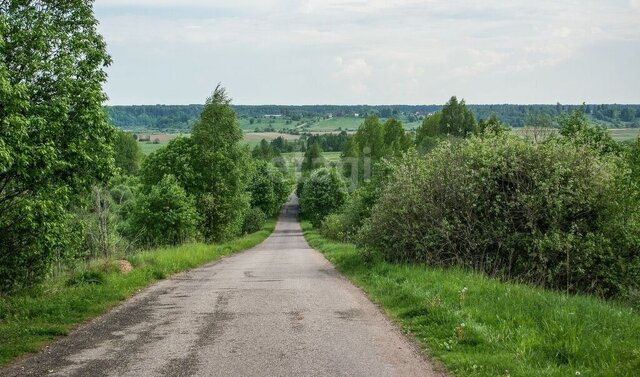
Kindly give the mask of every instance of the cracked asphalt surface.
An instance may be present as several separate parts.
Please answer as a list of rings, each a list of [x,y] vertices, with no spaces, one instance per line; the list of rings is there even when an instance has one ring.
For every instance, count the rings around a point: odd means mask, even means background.
[[[295,196],[285,205],[274,233],[262,244],[252,249],[155,284],[106,314],[84,325],[40,353],[24,358],[0,371],[2,376],[334,376],[440,376],[444,374],[423,358],[420,352],[380,311],[362,292],[341,276],[325,258],[306,243],[297,220],[297,200]]]

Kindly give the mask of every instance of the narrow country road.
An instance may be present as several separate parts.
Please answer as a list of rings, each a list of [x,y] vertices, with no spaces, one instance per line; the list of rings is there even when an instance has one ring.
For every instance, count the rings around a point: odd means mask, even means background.
[[[43,352],[23,359],[0,372],[2,376],[46,375],[53,376],[405,376],[441,376],[418,351],[381,313],[362,292],[343,278],[321,254],[310,248],[304,239],[297,219],[297,202],[294,197],[284,208],[275,232],[258,247],[155,284],[110,312],[84,325]]]

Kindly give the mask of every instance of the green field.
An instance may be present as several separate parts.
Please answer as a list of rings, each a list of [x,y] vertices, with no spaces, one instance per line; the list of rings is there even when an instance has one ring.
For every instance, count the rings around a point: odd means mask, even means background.
[[[243,142],[253,148],[260,143],[263,138],[269,142],[279,137],[281,137],[287,140],[295,140],[299,139],[299,135],[292,135],[273,132],[261,132],[263,133],[246,132],[244,135]],[[167,145],[169,141],[179,135],[177,134],[163,134],[155,136],[160,136],[158,143],[144,141],[138,143],[141,148],[144,155],[148,155]],[[189,136],[184,134],[180,136]]]
[[[168,144],[168,142],[161,142],[156,144],[148,142],[140,142],[139,144],[144,155],[148,155],[154,152]]]
[[[329,132],[334,133],[340,126],[344,130],[357,128],[363,121],[359,118],[334,118],[321,121],[312,125],[312,127],[306,131],[312,132],[316,131],[321,132]],[[252,148],[259,144],[262,139],[271,141],[278,137],[282,137],[288,140],[294,140],[299,138],[299,136],[279,133],[275,132],[263,132],[259,133],[249,132],[245,132],[243,142]],[[620,141],[625,141],[632,140],[640,136],[640,128],[626,128],[624,129],[611,129],[609,130],[615,140]],[[156,145],[152,142],[140,142],[139,144],[144,154],[147,155],[161,148],[167,144],[169,140],[178,135],[175,134],[165,134]],[[512,131],[519,135],[533,135],[534,130],[526,128],[517,128]],[[329,152],[324,155],[329,161],[334,162],[339,160],[339,153]],[[419,123],[405,124],[405,128],[417,127]],[[545,130],[541,133],[546,134],[557,132],[557,130]]]
[[[619,141],[625,141],[635,139],[639,137],[640,135],[640,128],[626,128],[624,129],[610,129],[611,135],[612,133],[613,138]]]
[[[395,321],[420,344],[425,353],[441,361],[453,375],[485,377],[504,376],[617,376],[637,376],[640,369],[640,314],[632,308],[591,297],[571,296],[518,284],[506,283],[477,274],[456,269],[435,269],[422,266],[388,263],[349,244],[332,242],[324,238],[307,223],[303,223],[305,236],[312,246],[323,253],[339,270],[358,286]]]
[[[278,119],[260,118],[254,119],[254,123],[252,125],[249,118],[243,118],[239,120],[241,129],[246,132],[254,132],[256,128],[263,129],[270,128],[276,131],[280,131],[284,129],[291,129],[295,128],[299,122],[289,121],[285,119]]]

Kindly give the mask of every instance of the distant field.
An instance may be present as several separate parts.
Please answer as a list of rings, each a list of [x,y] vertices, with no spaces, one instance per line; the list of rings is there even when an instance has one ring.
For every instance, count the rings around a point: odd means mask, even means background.
[[[256,118],[254,118],[254,122],[252,125],[250,119],[246,119],[240,119],[239,121],[241,129],[246,132],[253,132],[257,128],[261,129],[270,128],[279,131],[288,128],[295,128],[298,122],[290,121],[283,119]],[[260,121],[258,124],[258,120]]]
[[[337,118],[323,119],[318,122],[310,124],[308,129],[315,131],[320,131],[322,130],[327,131],[350,130],[355,130],[365,121],[361,118],[349,117],[335,117]]]
[[[364,118],[348,117],[333,117],[335,118],[325,119],[310,124],[308,128],[306,126],[304,130],[308,130],[312,132],[318,131],[327,132],[325,131],[337,132],[341,130],[352,131],[356,131],[360,125],[364,122]],[[421,125],[421,121],[411,123],[401,120],[406,130],[411,130],[415,129]],[[386,119],[382,119],[384,122]]]
[[[334,118],[321,121],[307,131],[311,133],[336,133],[339,127],[345,130],[355,124],[355,129],[361,124],[362,120],[358,118]],[[180,134],[139,134],[140,137],[150,136],[150,141],[143,141],[139,143],[144,154],[147,155],[156,151],[164,146],[171,140],[182,135]],[[244,135],[244,142],[252,148],[260,143],[262,139],[269,141],[282,137],[287,140],[295,140],[299,139],[299,135],[292,135],[275,132],[263,132],[259,133],[251,132],[246,132]],[[640,136],[640,128],[624,128],[622,129],[611,129],[609,130],[615,140],[622,141],[632,140]],[[532,137],[535,133],[547,135],[558,131],[554,129],[542,130],[535,130],[528,128],[514,128],[513,132],[518,135],[523,136],[528,135]],[[323,154],[329,161],[334,162],[339,159],[339,152],[328,152]],[[291,157],[302,158],[302,154],[287,154]],[[416,125],[409,123],[404,126],[409,129]],[[181,134],[185,137],[189,134]],[[158,143],[154,143],[156,139]]]
[[[151,135],[143,134],[138,134],[143,137],[150,136],[150,141],[141,141],[139,143],[144,155],[150,154],[167,145],[169,141],[179,136],[190,136],[183,134],[153,134]],[[260,143],[262,139],[269,141],[271,141],[279,137],[282,137],[287,140],[295,140],[300,139],[298,135],[283,134],[275,132],[256,133],[250,132],[248,133],[244,133],[244,138],[243,142],[250,146],[252,148]],[[154,143],[154,140],[158,140],[158,143]]]
[[[288,161],[298,161],[296,160],[302,161],[304,157],[304,153],[302,152],[294,152],[290,153],[283,153],[282,156]],[[328,162],[337,162],[340,160],[340,156],[341,152],[323,152],[322,155]]]
[[[621,129],[608,129],[614,139],[618,141],[625,141],[632,140],[640,136],[640,129],[636,128],[625,128]],[[526,128],[515,128],[511,131],[520,136],[539,137],[543,137],[557,132],[557,129],[534,129],[524,127]]]
[[[640,136],[640,129],[638,128],[629,129],[631,128],[626,128],[624,129],[610,129],[610,131],[614,139],[621,141],[631,140],[636,138]]]

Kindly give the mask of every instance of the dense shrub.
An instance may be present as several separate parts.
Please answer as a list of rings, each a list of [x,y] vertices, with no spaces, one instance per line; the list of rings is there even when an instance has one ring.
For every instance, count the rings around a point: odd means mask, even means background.
[[[254,207],[249,210],[246,215],[243,226],[243,232],[246,234],[254,233],[262,229],[265,223],[267,218],[264,212],[260,208]]]
[[[106,182],[114,170],[111,143],[116,131],[108,123],[102,104],[106,98],[101,87],[106,80],[105,67],[112,61],[107,54],[105,44],[98,32],[90,1],[36,1],[0,1],[0,294],[35,284],[42,280],[51,269],[52,262],[67,250],[75,248],[78,240],[70,226],[69,208],[94,185]]]
[[[456,145],[444,143],[423,159],[413,155],[397,166],[394,175],[374,208],[370,224],[364,227],[361,242],[382,252],[388,259],[419,262],[440,266],[459,265],[483,271],[489,274],[531,282],[572,292],[592,292],[607,296],[622,295],[638,286],[640,275],[640,208],[636,186],[630,183],[630,169],[620,158],[600,155],[589,147],[553,140],[543,144],[535,144],[510,136],[474,138]]]
[[[257,161],[256,171],[248,186],[248,190],[251,195],[251,206],[260,208],[267,216],[276,216],[290,193],[291,187],[289,182],[282,173],[273,164],[262,161]]]
[[[148,193],[140,193],[133,206],[129,223],[129,234],[132,239],[138,240],[143,244],[148,246],[175,245],[185,242],[195,237],[197,233],[198,216],[193,199],[186,194],[184,189],[179,185],[175,177],[167,174],[158,185],[151,187]]]
[[[332,213],[336,212],[345,204],[347,197],[347,193],[346,186],[339,174],[335,169],[321,168],[313,173],[305,182],[302,188],[300,199],[300,212],[303,217],[309,219],[315,227],[320,227],[325,217]]]

